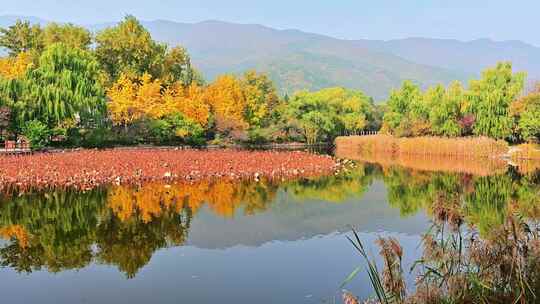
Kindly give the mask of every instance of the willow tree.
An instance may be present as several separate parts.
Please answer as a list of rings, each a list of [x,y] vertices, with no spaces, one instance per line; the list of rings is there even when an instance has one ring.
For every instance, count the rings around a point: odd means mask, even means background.
[[[15,79],[6,79],[0,80],[0,101],[11,106],[15,113],[16,124],[20,129],[25,121],[37,120],[45,124],[51,129],[62,125],[69,121],[86,127],[92,122],[98,122],[106,112],[105,93],[101,83],[101,75],[97,61],[89,52],[78,49],[73,49],[61,44],[53,44],[44,51],[39,60],[38,68],[27,71],[23,78]]]
[[[464,96],[465,92],[460,82],[454,82],[446,89],[441,85],[428,89],[424,96],[430,109],[429,116],[430,123],[433,134],[441,136],[446,136],[453,137],[462,135],[462,128],[460,122],[464,114],[461,110],[464,110]]]
[[[502,139],[509,137],[512,133],[514,125],[514,120],[509,111],[511,103],[519,96],[523,89],[524,85],[525,73],[513,73],[512,68],[512,64],[508,62],[501,62],[495,67],[484,71],[480,80],[471,80],[467,96],[471,112],[475,115],[475,123],[473,129],[474,134],[479,135]]]

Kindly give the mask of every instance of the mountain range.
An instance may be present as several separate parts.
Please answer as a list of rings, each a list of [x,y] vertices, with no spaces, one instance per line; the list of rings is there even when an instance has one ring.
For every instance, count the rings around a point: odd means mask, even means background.
[[[453,80],[466,81],[474,77],[478,77],[483,69],[504,60],[512,61],[516,70],[528,71],[529,79],[540,79],[540,48],[520,41],[494,41],[487,39],[464,41],[446,39],[412,38],[386,41],[376,40],[344,40],[318,34],[308,33],[297,30],[280,30],[256,24],[241,24],[218,21],[207,21],[195,23],[183,23],[164,20],[142,21],[155,39],[173,45],[181,45],[187,48],[195,65],[209,81],[222,73],[241,73],[246,70],[251,69],[268,73],[276,83],[281,92],[290,94],[298,90],[315,90],[331,86],[341,86],[360,89],[377,100],[384,100],[392,89],[398,87],[405,79],[410,79],[424,87],[439,83],[447,84]],[[43,24],[48,22],[35,17],[0,16],[0,26],[4,27],[13,23],[19,18]],[[86,25],[89,29],[96,31],[114,23]]]

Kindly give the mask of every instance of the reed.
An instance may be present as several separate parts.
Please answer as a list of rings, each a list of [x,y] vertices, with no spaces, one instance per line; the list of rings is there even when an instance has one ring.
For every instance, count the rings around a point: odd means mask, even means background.
[[[355,151],[359,153],[389,153],[394,154],[452,156],[461,157],[468,157],[485,158],[503,156],[508,150],[508,145],[505,141],[497,140],[485,137],[465,137],[461,138],[429,137],[398,138],[388,135],[371,135],[367,136],[358,136],[338,137],[335,142],[337,149]]]

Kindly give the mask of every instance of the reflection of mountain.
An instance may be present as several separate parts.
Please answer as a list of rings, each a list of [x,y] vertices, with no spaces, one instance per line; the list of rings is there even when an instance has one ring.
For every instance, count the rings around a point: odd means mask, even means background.
[[[427,220],[421,215],[404,218],[400,218],[398,210],[390,208],[386,200],[385,188],[383,183],[376,181],[362,197],[352,197],[341,203],[335,204],[315,199],[298,202],[292,195],[282,191],[278,194],[276,201],[269,209],[262,213],[251,216],[246,216],[240,211],[235,214],[234,219],[224,219],[207,210],[202,210],[192,224],[188,244],[203,248],[225,248],[239,245],[248,246],[259,246],[267,242],[278,241],[292,241],[330,234],[336,232],[349,232],[352,226],[360,231],[369,232],[387,231],[419,235],[423,233],[427,227]]]

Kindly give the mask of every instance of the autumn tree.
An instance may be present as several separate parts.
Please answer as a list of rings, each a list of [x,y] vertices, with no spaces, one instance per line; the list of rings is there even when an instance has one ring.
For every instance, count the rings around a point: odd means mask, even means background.
[[[176,139],[182,140],[186,142],[199,144],[204,134],[204,127],[208,125],[209,107],[203,101],[201,89],[194,84],[187,88],[179,83],[166,87],[159,79],[153,79],[146,73],[141,77],[132,77],[122,74],[108,91],[109,102],[108,106],[109,114],[114,124],[123,126],[126,131],[134,124],[143,122],[147,124],[154,139],[161,143],[172,142]]]
[[[497,63],[495,68],[488,69],[483,72],[480,80],[471,80],[467,96],[471,112],[475,117],[475,123],[473,129],[474,134],[479,135],[502,139],[509,137],[512,133],[514,125],[514,121],[509,112],[511,103],[520,95],[524,86],[525,73],[513,73],[512,68],[512,64],[508,62]]]
[[[205,101],[210,107],[211,111],[214,115],[217,132],[225,133],[231,133],[241,132],[248,128],[248,123],[244,120],[244,115],[247,103],[241,81],[236,77],[232,75],[224,75],[219,77],[207,87],[205,94]]]
[[[102,67],[108,75],[111,82],[116,81],[122,73],[135,77],[139,77],[146,73],[150,74],[155,79],[160,79],[164,84],[168,85],[179,82],[188,87],[192,82],[200,80],[199,74],[192,68],[190,56],[184,48],[180,47],[175,47],[168,49],[167,45],[154,41],[146,28],[133,16],[127,16],[124,20],[115,26],[103,30],[96,35],[96,46],[95,53]]]
[[[199,124],[204,127],[208,126],[210,115],[210,107],[205,100],[205,88],[194,83],[187,87],[185,87],[179,83],[175,83],[167,88],[163,94],[163,107],[166,109],[166,113],[180,113],[187,118]]]
[[[141,99],[138,98],[140,85],[138,77],[134,78],[122,73],[119,78],[107,92],[109,100],[107,107],[112,122],[117,125],[122,125],[125,127],[142,118],[145,112],[144,104],[140,104]],[[144,73],[143,77],[147,84],[151,83],[150,75]]]

